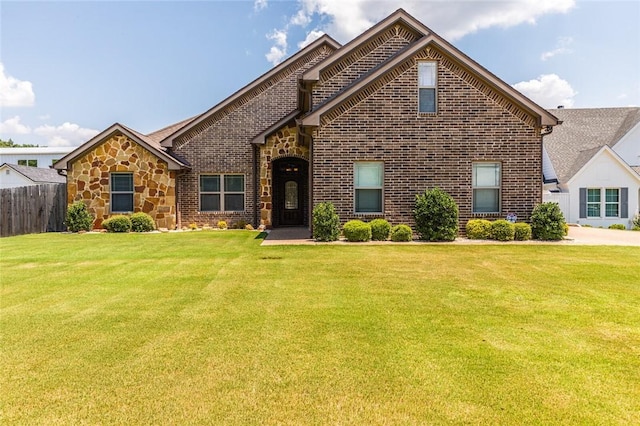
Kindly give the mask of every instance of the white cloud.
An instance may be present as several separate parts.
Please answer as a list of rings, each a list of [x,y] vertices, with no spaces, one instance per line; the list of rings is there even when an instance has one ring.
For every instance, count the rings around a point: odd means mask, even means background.
[[[575,97],[577,93],[566,80],[561,79],[557,74],[544,74],[537,79],[516,83],[512,86],[534,101],[545,108],[555,108],[560,105],[569,108],[573,106]]]
[[[29,107],[34,105],[35,101],[35,95],[32,87],[32,83],[28,81],[21,81],[9,75],[5,74],[4,65],[0,62],[0,107]]]
[[[88,140],[99,133],[99,131],[92,129],[82,128],[78,125],[73,123],[66,122],[61,125],[57,126],[46,125],[37,127],[33,132],[38,135],[46,138],[49,146],[75,146],[87,141]]]
[[[322,36],[324,33],[323,31],[313,30],[308,33],[306,39],[298,43],[298,48],[302,49],[303,48]]]
[[[0,123],[0,134],[27,134],[31,133],[31,129],[27,126],[22,124],[20,116],[15,116]]]
[[[550,51],[544,52],[541,55],[541,61],[545,61],[557,55],[562,54],[570,53],[573,51],[568,47],[572,44],[573,40],[571,37],[561,37],[557,39],[556,48]]]
[[[539,17],[549,14],[566,12],[575,6],[575,0],[531,0],[509,1],[446,1],[401,0],[300,0],[300,8],[290,20],[291,24],[306,25],[316,16],[322,19],[325,23],[320,29],[342,42],[347,42],[397,9],[402,8],[442,36],[451,41],[485,28],[496,27],[510,27],[525,23],[534,24]]]
[[[281,30],[274,30],[266,36],[269,40],[274,40],[274,46],[272,46],[269,52],[265,55],[266,59],[274,65],[274,66],[281,62],[282,59],[286,56],[287,52],[287,29]]]
[[[254,3],[254,11],[259,11],[265,9],[268,5],[268,1],[266,0],[255,0]]]

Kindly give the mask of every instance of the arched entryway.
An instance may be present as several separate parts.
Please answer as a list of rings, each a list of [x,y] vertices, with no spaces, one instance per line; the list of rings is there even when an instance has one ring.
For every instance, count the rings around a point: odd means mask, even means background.
[[[309,193],[308,188],[308,162],[304,159],[292,157],[286,157],[272,161],[273,187],[272,221],[274,227],[295,226],[304,226],[308,225]]]

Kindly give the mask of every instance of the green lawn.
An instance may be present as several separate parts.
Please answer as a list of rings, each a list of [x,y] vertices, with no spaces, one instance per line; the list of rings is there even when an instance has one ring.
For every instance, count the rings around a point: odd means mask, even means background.
[[[557,424],[640,424],[640,249],[632,247],[596,247],[557,245],[374,245],[260,246],[259,233],[246,231],[169,233],[165,234],[43,234],[0,239],[0,424]]]

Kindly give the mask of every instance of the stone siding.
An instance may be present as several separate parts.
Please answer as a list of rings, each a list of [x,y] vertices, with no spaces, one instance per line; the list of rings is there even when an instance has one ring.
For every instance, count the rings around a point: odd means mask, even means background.
[[[533,207],[541,201],[541,162],[542,145],[540,129],[536,127],[534,118],[488,87],[436,49],[426,49],[360,94],[322,117],[322,125],[314,130],[312,179],[314,204],[326,201],[334,202],[342,222],[356,218],[384,217],[394,224],[403,223],[414,225],[412,214],[416,194],[437,186],[451,194],[459,206],[461,231],[466,221],[474,217],[504,217],[507,212],[515,212],[520,220],[528,220]],[[384,161],[384,213],[380,215],[359,215],[354,213],[354,165],[356,161]],[[502,169],[501,214],[492,216],[472,215],[472,163],[481,161],[501,162]],[[417,66],[416,59],[429,58],[438,60],[437,114],[418,114]]]
[[[260,147],[260,225],[270,228],[273,224],[272,215],[273,178],[272,171],[272,161],[282,158],[289,157],[301,158],[305,160],[309,161],[309,147],[300,145],[296,127],[285,127],[267,138],[265,145]]]
[[[114,172],[133,172],[134,194],[133,198],[134,212],[146,212],[155,220],[157,228],[174,229],[176,224],[176,198],[175,194],[176,172],[169,170],[166,162],[160,159],[124,135],[115,135],[71,163],[68,173],[68,202],[84,201],[87,205],[89,212],[95,217],[94,228],[100,228],[103,221],[112,215],[110,208],[110,174]]]

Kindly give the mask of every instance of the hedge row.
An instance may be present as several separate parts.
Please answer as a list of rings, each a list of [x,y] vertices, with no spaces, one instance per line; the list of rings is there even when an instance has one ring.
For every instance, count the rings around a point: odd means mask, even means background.
[[[532,239],[532,229],[529,224],[522,222],[514,223],[504,220],[497,220],[492,222],[484,219],[473,219],[468,221],[465,228],[468,239],[478,239],[504,241],[525,241]]]

